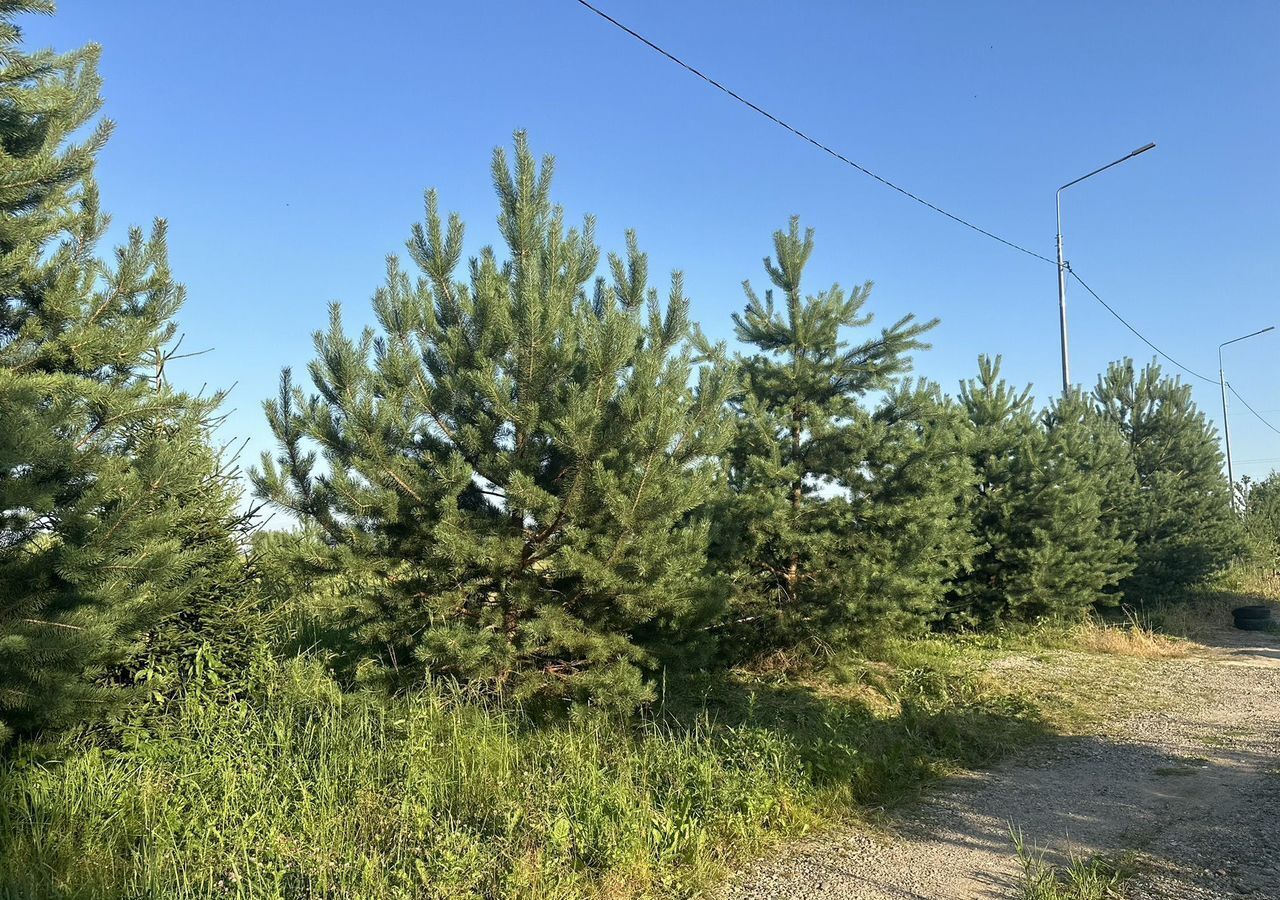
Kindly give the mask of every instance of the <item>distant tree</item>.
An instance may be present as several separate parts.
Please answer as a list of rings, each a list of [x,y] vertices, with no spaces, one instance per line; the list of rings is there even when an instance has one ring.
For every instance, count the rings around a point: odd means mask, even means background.
[[[227,512],[225,488],[206,443],[208,418],[219,398],[198,399],[173,390],[163,378],[184,293],[168,270],[164,222],[157,221],[148,239],[136,228],[109,263],[96,252],[107,225],[92,176],[94,157],[110,135],[109,122],[91,123],[100,106],[96,47],[65,54],[22,51],[18,13],[53,11],[48,2],[7,2],[0,5],[0,423],[0,734],[76,721],[122,695],[107,676],[136,652],[145,634],[217,578],[207,563],[238,548],[219,518]]]
[[[734,619],[751,619],[772,643],[797,640],[857,605],[856,593],[833,597],[836,568],[854,563],[841,557],[857,516],[839,482],[843,478],[859,493],[857,504],[863,508],[878,491],[892,491],[887,482],[868,485],[865,474],[856,471],[870,443],[887,457],[903,450],[893,442],[913,439],[893,421],[895,414],[889,409],[878,423],[870,420],[861,402],[868,393],[890,387],[911,366],[910,352],[925,346],[920,337],[936,323],[918,323],[910,314],[869,339],[850,345],[843,330],[865,327],[873,318],[861,312],[872,291],[869,281],[847,293],[838,285],[811,297],[802,293],[802,274],[813,249],[813,235],[793,218],[788,230],[774,233],[775,259],[764,259],[765,270],[782,299],[776,304],[772,288],[761,298],[747,281],[745,310],[733,316],[738,339],[759,351],[741,361],[742,388],[733,404],[739,433],[730,454],[729,495],[719,518],[718,555],[740,574]]]
[[[1115,423],[1129,444],[1141,488],[1125,519],[1137,546],[1136,568],[1121,586],[1126,595],[1143,600],[1169,599],[1225,566],[1241,548],[1240,525],[1230,506],[1231,487],[1222,471],[1222,457],[1214,429],[1192,401],[1190,386],[1163,375],[1154,362],[1137,372],[1131,359],[1113,363],[1099,381],[1093,395],[1106,416]]]
[[[665,308],[648,284],[647,260],[628,233],[626,255],[609,257],[610,284],[598,278],[592,219],[569,231],[550,199],[552,160],[537,165],[521,132],[516,134],[514,168],[499,149],[492,163],[508,260],[486,248],[467,266],[467,281],[454,279],[463,246],[463,225],[455,215],[442,222],[434,192],[427,195],[425,224],[414,227],[407,249],[422,275],[413,281],[393,257],[373,306],[381,329],[348,338],[335,304],[328,332],[318,333],[310,375],[318,393],[308,396],[284,373],[279,399],[265,405],[282,453],[253,475],[260,495],[321,527],[340,567],[373,576],[352,618],[357,635],[387,667],[415,666],[528,698],[577,700],[628,708],[652,694],[642,675],[654,665],[653,652],[702,617],[711,591],[706,574],[707,529],[698,512],[712,494],[718,454],[729,436],[723,411],[728,387],[724,367],[696,365],[680,276],[674,275]]]
[[[1242,478],[1238,494],[1246,538],[1254,560],[1270,573],[1280,574],[1280,473],[1274,472],[1258,482]]]
[[[1116,455],[1115,442],[1107,438],[1101,417],[1077,394],[1056,403],[1040,422],[1034,414],[1030,388],[1018,391],[999,376],[1000,360],[981,357],[978,376],[961,385],[961,400],[971,423],[969,453],[978,480],[972,509],[973,534],[978,546],[970,572],[955,584],[950,618],[956,623],[981,625],[1079,614],[1107,598],[1128,568],[1129,545],[1104,502],[1109,483],[1124,484],[1124,469],[1108,470]]]

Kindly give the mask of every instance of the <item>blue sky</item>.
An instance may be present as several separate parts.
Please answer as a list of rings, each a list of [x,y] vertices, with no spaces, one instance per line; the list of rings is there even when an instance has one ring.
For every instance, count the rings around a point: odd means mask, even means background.
[[[470,251],[497,239],[488,167],[491,150],[525,127],[537,152],[557,155],[556,195],[572,219],[594,212],[603,249],[620,248],[624,228],[635,227],[660,286],[671,268],[683,269],[696,316],[711,336],[728,337],[743,277],[760,282],[771,233],[796,213],[817,232],[809,287],[876,281],[870,308],[884,324],[909,311],[943,320],[916,369],[952,390],[982,352],[1004,354],[1006,375],[1048,397],[1059,380],[1055,269],[966,230],[842,165],[723,96],[568,0],[427,3],[387,0],[364,6],[283,0],[218,4],[62,0],[58,17],[25,22],[30,43],[67,48],[92,40],[103,44],[106,110],[119,129],[100,159],[99,179],[117,227],[169,218],[174,269],[190,290],[182,321],[189,348],[216,348],[181,365],[176,380],[187,386],[235,384],[226,434],[250,440],[249,460],[271,446],[260,409],[284,364],[304,368],[328,300],[342,300],[350,322],[363,322],[389,252],[400,252],[429,185],[467,221]],[[990,230],[1052,257],[1055,187],[1152,140],[1159,148],[1068,191],[1064,204],[1065,253],[1079,273],[1153,341],[1192,369],[1213,376],[1218,342],[1280,321],[1280,103],[1280,4],[1265,0],[1222,3],[783,3],[597,0],[604,10],[860,163]],[[1110,359],[1151,352],[1074,284],[1068,290],[1074,379],[1089,384]],[[1228,348],[1228,378],[1254,407],[1280,426],[1280,331]],[[1262,475],[1280,464],[1280,439],[1236,404],[1231,415],[1237,474]],[[1219,421],[1217,387],[1196,382],[1196,401]]]

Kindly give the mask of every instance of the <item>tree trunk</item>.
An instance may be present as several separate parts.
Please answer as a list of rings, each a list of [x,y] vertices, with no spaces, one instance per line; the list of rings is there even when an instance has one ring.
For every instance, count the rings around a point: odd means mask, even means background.
[[[799,554],[793,547],[784,576],[784,594],[787,605],[795,605],[797,598]],[[802,410],[798,407],[793,409],[791,431],[790,430],[792,447],[791,460],[794,466],[799,464],[801,445],[801,434]],[[803,496],[803,471],[793,480],[790,500],[793,528],[798,522]]]

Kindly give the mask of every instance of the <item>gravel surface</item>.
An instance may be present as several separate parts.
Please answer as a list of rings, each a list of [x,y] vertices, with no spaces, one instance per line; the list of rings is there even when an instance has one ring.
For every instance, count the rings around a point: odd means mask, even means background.
[[[1060,739],[996,769],[948,780],[924,801],[890,819],[881,831],[856,830],[789,845],[730,880],[722,892],[729,900],[833,898],[876,900],[954,900],[1017,897],[1017,866],[1009,836],[1010,822],[1022,830],[1027,842],[1047,849],[1047,861],[1061,861],[1066,854],[1137,852],[1141,873],[1126,885],[1131,900],[1201,900],[1249,897],[1280,899],[1280,640],[1252,633],[1224,629],[1191,657],[1143,662],[1143,682],[1152,707],[1107,723],[1091,735]],[[1098,665],[1099,658],[1067,653],[1060,665]]]

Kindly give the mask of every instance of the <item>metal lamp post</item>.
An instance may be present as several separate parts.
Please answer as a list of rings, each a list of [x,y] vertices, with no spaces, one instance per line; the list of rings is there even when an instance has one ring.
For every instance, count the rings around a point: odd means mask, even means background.
[[[1156,144],[1152,142],[1131,152],[1125,156],[1099,168],[1060,187],[1056,195],[1057,219],[1057,240],[1058,296],[1059,300],[1063,389],[1064,397],[1069,391],[1070,384],[1066,298],[1066,266],[1063,256],[1063,249],[1061,219],[1061,194],[1063,190],[1147,151],[1154,148]]]
[[[1273,325],[1246,335],[1224,342],[1218,347],[1219,365],[1219,379],[1222,399],[1223,417],[1223,430],[1230,491],[1231,508],[1236,509],[1235,488],[1228,418],[1228,384],[1224,374],[1222,350],[1225,346],[1251,338],[1271,331],[1275,329]]]

